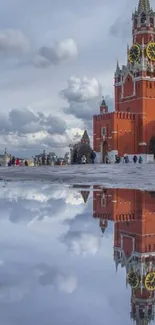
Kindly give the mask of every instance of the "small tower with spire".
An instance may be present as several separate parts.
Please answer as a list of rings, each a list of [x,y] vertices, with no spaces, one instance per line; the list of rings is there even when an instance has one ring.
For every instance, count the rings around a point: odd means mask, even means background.
[[[81,144],[85,144],[90,145],[90,140],[88,135],[87,130],[85,130],[81,139]]]
[[[103,235],[108,226],[108,220],[106,219],[107,220],[103,219],[100,219],[100,224],[99,225],[102,233]]]
[[[87,203],[88,198],[90,193],[90,191],[82,190],[81,193],[84,203]]]
[[[4,154],[4,166],[7,166],[8,160],[8,156],[7,149],[5,147]]]
[[[108,111],[108,107],[104,98],[105,97],[102,97],[102,101],[100,107],[100,113],[101,115],[107,113]]]
[[[117,84],[121,82],[121,69],[119,65],[119,61],[117,60],[116,68],[114,76],[115,82],[115,84]]]

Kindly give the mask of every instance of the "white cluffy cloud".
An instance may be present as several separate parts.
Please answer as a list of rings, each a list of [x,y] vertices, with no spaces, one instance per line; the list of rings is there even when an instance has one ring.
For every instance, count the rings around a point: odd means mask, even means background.
[[[0,30],[0,51],[1,55],[16,56],[27,53],[30,51],[30,43],[28,39],[20,30],[12,29],[3,29],[5,30]]]
[[[14,132],[20,134],[28,134],[35,133],[43,131],[45,131],[50,134],[58,133],[59,134],[63,134],[66,128],[66,124],[61,117],[53,116],[49,115],[45,115],[41,112],[39,112],[35,113],[32,109],[28,108],[25,108],[21,109],[12,109],[9,113],[7,117],[1,116],[0,123],[0,129],[1,133],[7,133]]]
[[[96,255],[100,248],[101,242],[101,241],[100,237],[91,233],[78,231],[71,231],[73,232],[69,232],[63,236],[62,240],[67,246],[70,252],[77,255],[81,255],[85,256],[90,254],[91,255]]]
[[[95,99],[96,98],[101,96],[102,90],[101,84],[100,84],[98,80],[94,78],[90,79],[86,77],[81,78],[77,78],[73,76],[67,82],[67,88],[61,91],[61,95],[70,103],[71,102],[84,102]]]
[[[78,48],[75,40],[71,38],[63,39],[60,41],[56,41],[50,46],[43,46],[38,49],[33,46],[28,38],[24,34],[21,30],[17,29],[4,29],[0,31],[0,54],[5,57],[19,57],[24,54],[29,54],[28,59],[29,63],[33,62],[35,67],[44,68],[48,67],[51,65],[56,65],[74,58],[78,55]]]
[[[65,273],[55,267],[51,267],[45,264],[40,264],[35,267],[35,273],[38,277],[39,275],[39,281],[40,285],[45,286],[52,286],[56,288],[58,290],[64,292],[68,294],[71,294],[76,290],[77,286],[78,283],[77,278],[74,274],[69,273]]]
[[[77,286],[77,278],[73,275],[69,275],[59,274],[56,279],[56,282],[59,290],[66,293],[70,294],[74,292],[76,290]]]
[[[88,78],[87,76],[80,78],[74,77],[74,76],[67,80],[67,87],[60,92],[62,98],[66,99],[68,103],[68,107],[64,107],[63,112],[68,115],[71,115],[84,122],[84,126],[87,130],[89,134],[90,137],[92,133],[92,116],[97,113],[99,108],[99,104],[101,100],[102,94],[102,87],[99,81],[95,78]]]
[[[80,192],[74,191],[76,192],[70,192],[65,201],[67,205],[68,204],[73,205],[75,206],[78,206],[82,204],[83,204],[83,199]]]
[[[1,273],[1,277],[3,280],[3,285],[1,285],[0,296],[0,303],[12,303],[21,301],[24,297],[33,291],[34,292],[38,288],[38,283],[42,286],[51,286],[57,290],[64,293],[68,294],[72,294],[77,288],[78,281],[76,275],[62,273],[62,271],[53,266],[53,268],[47,265],[43,266],[38,265],[24,273],[20,270],[15,270],[10,274],[7,269],[7,264],[6,266],[6,270],[2,268],[0,271]]]
[[[54,43],[52,47],[46,46],[41,47],[38,52],[34,60],[34,64],[38,67],[42,67],[43,68],[47,67],[51,65],[56,65],[62,62],[67,61],[76,57],[78,53],[78,50],[76,42],[72,39],[65,39],[59,42],[58,41]]]

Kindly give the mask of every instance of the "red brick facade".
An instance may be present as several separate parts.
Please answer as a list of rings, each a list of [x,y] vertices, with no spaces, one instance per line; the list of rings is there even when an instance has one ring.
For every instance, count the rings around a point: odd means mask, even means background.
[[[126,282],[131,288],[131,317],[135,322],[136,325],[141,325],[148,324],[154,319],[155,309],[155,282],[152,281],[152,287],[148,288],[146,284],[146,279],[149,274],[155,276],[155,224],[154,220],[155,216],[155,192],[147,192],[138,190],[118,189],[102,189],[94,185],[93,200],[93,217],[99,219],[99,225],[103,234],[107,230],[109,221],[114,221],[114,259],[116,266],[116,271],[119,267],[124,267],[126,270]],[[137,285],[131,282],[135,278],[137,278]]]
[[[127,49],[127,64],[121,68],[117,62],[117,65],[115,75],[114,90],[115,96],[115,108],[113,112],[109,112],[104,99],[100,108],[100,114],[93,116],[93,138],[94,150],[104,156],[105,152],[118,151],[118,155],[122,156],[125,154],[149,154],[149,144],[152,136],[155,136],[155,14],[151,8],[149,2],[139,0],[139,4],[138,8],[134,13],[132,18],[133,24],[132,34],[133,36],[133,43],[131,47]],[[139,54],[135,52],[132,54],[133,49]],[[136,49],[132,47],[135,45]],[[152,51],[150,56],[150,51]]]

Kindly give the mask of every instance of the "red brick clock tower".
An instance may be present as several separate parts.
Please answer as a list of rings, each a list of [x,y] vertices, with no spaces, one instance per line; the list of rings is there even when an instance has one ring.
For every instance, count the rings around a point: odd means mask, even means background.
[[[130,285],[131,301],[130,299],[131,307],[130,316],[135,325],[147,325],[152,324],[155,319],[155,221],[155,192],[147,192],[138,190],[126,189],[105,189],[94,186],[93,197],[93,217],[99,219],[99,224],[103,237],[108,225],[109,221],[114,221],[114,259],[117,271],[120,266],[126,268],[126,286]]]
[[[104,100],[105,110],[102,104],[100,110],[100,114],[93,117],[94,150],[100,154],[101,163],[104,161],[104,156],[108,154],[112,157],[114,153],[118,153],[119,157],[125,154],[133,155],[136,154],[145,155],[150,153],[150,141],[153,136],[155,136],[155,13],[151,7],[149,0],[139,0],[138,8],[135,11],[132,16],[132,33],[133,39],[131,47],[127,46],[127,63],[121,67],[119,66],[119,62],[117,62],[114,85],[115,91],[115,109],[113,113],[108,113],[108,109]]]

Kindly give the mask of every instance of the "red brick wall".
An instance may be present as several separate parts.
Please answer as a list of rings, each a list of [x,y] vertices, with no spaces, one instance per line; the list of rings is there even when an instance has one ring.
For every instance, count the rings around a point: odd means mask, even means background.
[[[134,83],[132,78],[131,75],[127,75],[127,76],[124,83],[123,88],[124,88],[123,95],[125,97],[132,96],[134,91]]]
[[[121,246],[121,232],[135,238],[136,250],[138,252],[144,252],[155,251],[155,197],[148,192],[138,191],[140,190],[114,189],[108,189],[105,194],[106,200],[106,205],[102,206],[102,199],[103,191],[101,190],[97,190],[93,192],[93,216],[98,218],[112,220],[115,222],[114,231],[114,246]],[[125,253],[129,253],[131,250],[131,240],[124,236],[123,242],[123,246]],[[128,223],[125,221],[129,221]]]
[[[131,114],[119,113],[115,113],[114,124],[114,131],[115,133],[113,135],[113,148],[114,150],[118,150],[118,154],[121,156],[122,156],[126,153],[127,154],[132,154],[134,153],[136,149],[135,134],[135,125],[134,116],[129,115]]]
[[[100,152],[101,150],[101,143],[103,143],[103,140],[101,132],[102,128],[102,127],[106,127],[107,133],[108,142],[110,147],[112,147],[112,139],[110,139],[113,129],[113,113],[107,113],[103,115],[97,115],[93,117],[93,147],[96,152]]]
[[[122,156],[126,153],[131,154],[135,153],[137,150],[137,138],[138,136],[137,131],[137,127],[135,124],[134,116],[129,113],[123,113],[118,112],[120,113],[109,113],[101,116],[99,115],[94,117],[93,123],[94,123],[93,129],[94,131],[94,137],[93,135],[94,149],[95,151],[100,152],[101,150],[101,142],[103,145],[103,140],[101,136],[101,133],[102,127],[106,127],[107,131],[107,135],[106,139],[108,143],[109,151],[112,150],[118,150],[119,155]]]

